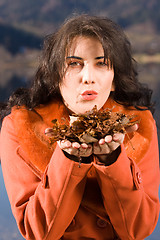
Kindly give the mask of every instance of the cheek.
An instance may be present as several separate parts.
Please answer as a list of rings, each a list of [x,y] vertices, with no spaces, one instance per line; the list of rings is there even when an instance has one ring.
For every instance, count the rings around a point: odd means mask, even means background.
[[[66,98],[66,94],[65,93],[67,92],[67,88],[65,84],[63,83],[59,85],[60,92],[63,99],[65,99]]]
[[[62,81],[61,86],[61,87],[69,90],[73,88],[74,88],[74,87],[76,84],[76,79],[77,79],[75,75],[76,74],[74,74],[70,72],[66,72],[65,76]]]
[[[60,92],[63,99],[65,103],[69,104],[69,105],[74,102],[75,102],[76,97],[75,86],[74,88],[73,84],[67,84],[67,82],[64,82],[60,87]]]
[[[114,74],[112,72],[108,75],[107,75],[103,84],[105,88],[111,88],[111,91],[113,87],[114,89],[114,80],[113,82],[114,78]]]
[[[67,91],[68,91],[69,87],[69,83],[67,75],[69,74],[67,72],[64,79],[63,77],[63,79],[59,86],[60,91],[62,95]]]

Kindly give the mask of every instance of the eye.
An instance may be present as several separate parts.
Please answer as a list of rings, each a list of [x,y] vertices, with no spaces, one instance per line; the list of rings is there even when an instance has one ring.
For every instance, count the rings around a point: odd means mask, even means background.
[[[68,64],[68,66],[77,67],[75,66],[80,66],[82,64],[80,62],[76,61],[70,61]]]
[[[108,66],[106,62],[102,61],[99,61],[99,63],[98,61],[96,65],[101,67],[105,67]]]

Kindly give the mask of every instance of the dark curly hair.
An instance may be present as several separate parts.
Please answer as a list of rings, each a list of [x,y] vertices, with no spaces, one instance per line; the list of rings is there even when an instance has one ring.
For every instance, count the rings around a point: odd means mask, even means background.
[[[59,88],[59,84],[62,80],[64,73],[64,65],[67,52],[76,36],[96,37],[101,43],[104,50],[104,55],[106,59],[109,59],[111,64],[114,69],[114,78],[115,90],[112,94],[114,100],[126,106],[133,106],[138,109],[148,109],[153,111],[153,105],[151,102],[152,91],[146,85],[142,85],[138,80],[137,75],[136,63],[132,56],[131,46],[129,41],[120,26],[108,18],[85,15],[81,15],[79,16],[75,16],[65,21],[63,25],[54,33],[46,37],[44,41],[44,45],[40,64],[33,80],[32,86],[29,88],[20,88],[12,94],[7,103],[2,103],[0,107],[1,111],[9,111],[14,105],[25,105],[31,109],[41,104],[46,104],[55,99],[62,99]]]

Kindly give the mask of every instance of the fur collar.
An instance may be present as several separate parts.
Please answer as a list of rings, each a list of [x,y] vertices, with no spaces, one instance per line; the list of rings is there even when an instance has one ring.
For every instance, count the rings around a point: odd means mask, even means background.
[[[24,107],[14,107],[11,114],[13,121],[15,130],[19,140],[20,146],[23,150],[27,156],[27,159],[29,159],[29,164],[35,167],[40,173],[44,172],[49,162],[53,152],[56,144],[51,147],[49,143],[49,139],[45,136],[44,132],[47,127],[52,127],[51,121],[56,118],[61,121],[61,118],[65,118],[69,120],[69,115],[67,110],[63,103],[57,102],[52,102],[46,105],[41,105],[32,111],[29,110]],[[139,111],[132,108],[132,109],[127,108],[117,103],[110,98],[105,104],[102,109],[109,108],[116,112],[123,112],[130,115],[137,115],[140,120],[139,126],[138,130],[134,133],[129,133],[129,139],[126,135],[124,143],[125,147],[128,157],[132,159],[138,163],[143,157],[147,150],[151,141],[154,127],[152,114],[148,111]],[[133,148],[131,145],[132,142]]]

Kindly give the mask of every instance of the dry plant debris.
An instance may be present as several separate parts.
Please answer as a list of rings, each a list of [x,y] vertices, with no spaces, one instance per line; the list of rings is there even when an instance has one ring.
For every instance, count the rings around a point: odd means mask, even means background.
[[[107,109],[102,111],[98,111],[96,105],[91,111],[87,112],[83,115],[81,115],[73,114],[70,118],[70,123],[66,124],[67,119],[63,119],[64,123],[58,123],[60,122],[56,119],[52,120],[53,126],[51,130],[50,131],[50,143],[52,144],[57,141],[60,140],[64,140],[66,139],[72,142],[87,143],[91,143],[96,142],[100,139],[105,137],[107,135],[113,135],[113,134],[118,132],[125,133],[126,131],[125,129],[130,126],[134,125],[135,123],[139,122],[136,117],[135,115],[127,115],[123,113],[117,112],[113,112],[112,109]]]

